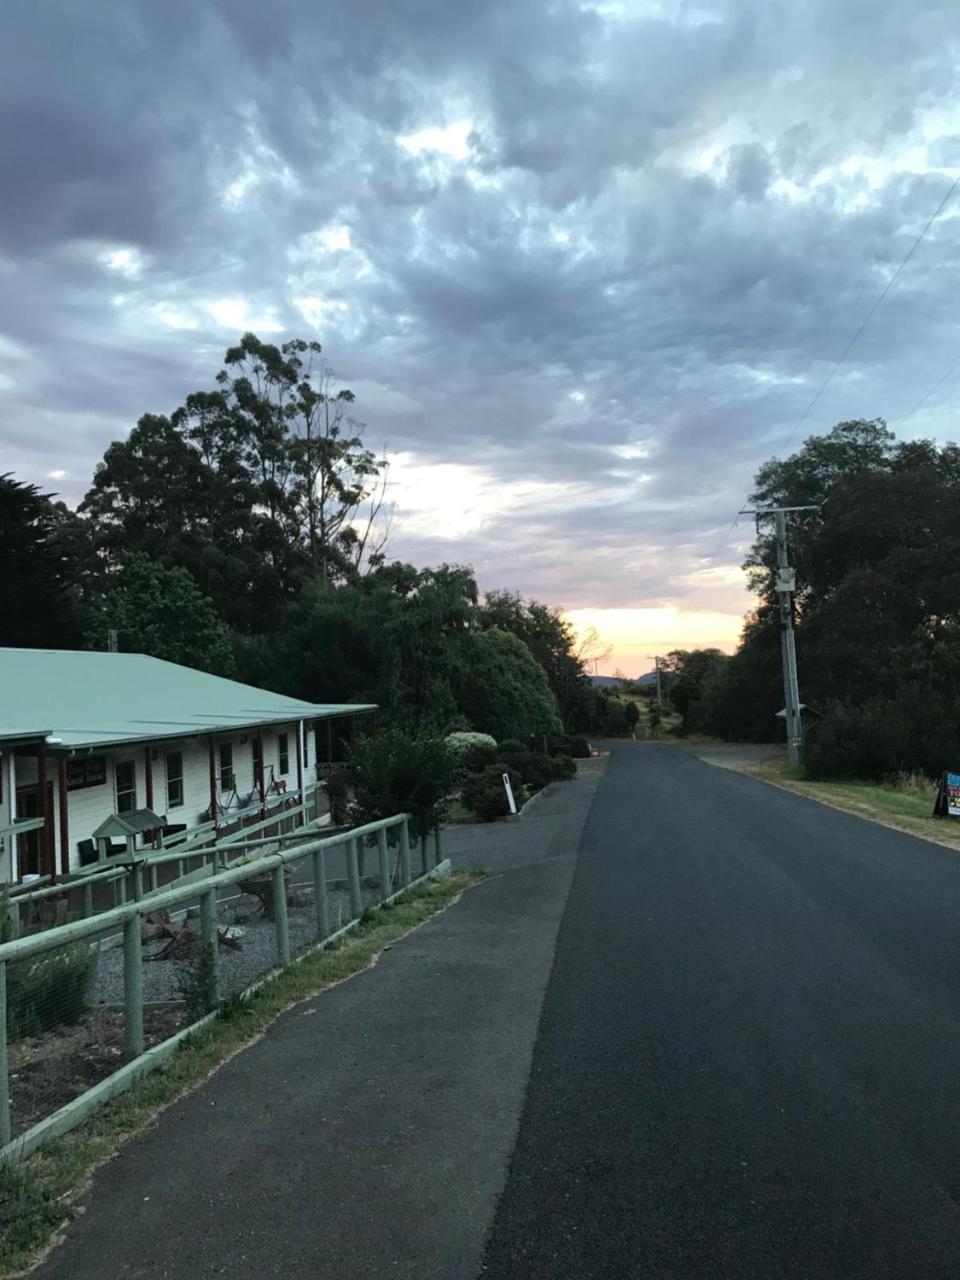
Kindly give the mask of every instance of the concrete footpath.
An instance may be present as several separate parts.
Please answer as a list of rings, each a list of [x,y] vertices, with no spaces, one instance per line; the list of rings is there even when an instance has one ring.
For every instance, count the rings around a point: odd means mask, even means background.
[[[375,967],[289,1011],[257,1043],[224,1066],[202,1087],[166,1111],[151,1130],[129,1144],[95,1176],[81,1215],[37,1274],[45,1280],[157,1277],[181,1280],[227,1275],[233,1280],[351,1276],[474,1279],[516,1136],[541,1009],[581,834],[604,762],[589,761],[576,781],[552,788],[518,821],[475,829],[451,828],[444,833],[444,853],[458,865],[484,866],[492,878],[380,957]]]

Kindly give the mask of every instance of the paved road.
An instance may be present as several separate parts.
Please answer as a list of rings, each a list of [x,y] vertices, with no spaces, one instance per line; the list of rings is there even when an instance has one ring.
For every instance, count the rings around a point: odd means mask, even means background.
[[[201,1088],[166,1111],[153,1129],[132,1142],[96,1174],[85,1210],[38,1273],[42,1280],[201,1280],[218,1275],[235,1280],[341,1280],[449,1280],[476,1275],[519,1121],[541,1007],[583,827],[602,768],[592,762],[580,779],[555,789],[529,811],[530,819],[475,831],[450,829],[443,844],[464,865],[486,865],[494,874],[452,908],[388,950],[373,968],[286,1013],[252,1048],[234,1058]]]
[[[590,804],[594,778],[556,789],[520,823],[494,828],[478,848],[476,833],[450,831],[445,848],[467,864],[487,860],[499,874],[382,958],[375,968],[294,1011],[97,1175],[88,1210],[41,1273],[45,1280],[115,1277],[379,1277],[515,1280],[934,1280],[960,1277],[960,874],[957,854],[865,822],[662,745],[620,744]]]
[[[862,821],[660,746],[616,749],[588,821],[548,988],[520,1131],[487,1250],[485,1280],[531,1276],[543,1280],[608,1278],[906,1280],[960,1277],[960,861],[954,853]]]

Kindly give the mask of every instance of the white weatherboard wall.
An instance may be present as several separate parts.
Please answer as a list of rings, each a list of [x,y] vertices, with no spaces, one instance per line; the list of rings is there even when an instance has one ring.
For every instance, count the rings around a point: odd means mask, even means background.
[[[105,757],[106,783],[68,792],[68,835],[70,871],[80,869],[79,842],[91,838],[94,830],[116,811],[115,769],[118,762],[131,761],[135,766],[136,808],[147,806],[145,751],[148,745],[151,753],[154,811],[173,824],[196,827],[210,807],[209,738],[205,736],[131,744],[127,746],[93,751],[88,754]],[[297,721],[262,729],[265,778],[268,784],[271,776],[286,783],[287,792],[297,791]],[[237,791],[241,798],[254,789],[253,748],[256,732],[254,728],[216,735],[216,743],[231,742],[233,749],[233,766]],[[167,787],[167,755],[175,750],[181,752],[183,761],[183,805],[170,806]],[[48,778],[52,785],[52,817],[57,871],[61,871],[59,792],[56,759],[48,758]],[[16,758],[17,786],[37,784],[37,759],[25,756]],[[309,763],[303,772],[304,787],[316,781],[315,736],[305,725],[305,736],[309,736]],[[279,734],[288,733],[288,770],[281,775],[279,760]],[[219,749],[214,760],[219,784]],[[2,817],[5,808],[0,807],[0,828],[5,824]],[[3,879],[4,865],[0,860],[0,883]],[[220,821],[229,824],[229,811]],[[9,790],[4,788],[4,805]],[[222,803],[230,797],[222,794]]]

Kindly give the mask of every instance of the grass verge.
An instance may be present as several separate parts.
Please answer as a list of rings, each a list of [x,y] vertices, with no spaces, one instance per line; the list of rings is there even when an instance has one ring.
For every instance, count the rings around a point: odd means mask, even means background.
[[[113,1155],[124,1142],[147,1127],[164,1108],[205,1081],[223,1063],[258,1039],[278,1016],[288,1008],[369,967],[386,948],[451,904],[462,892],[484,878],[481,872],[459,871],[415,887],[392,905],[365,914],[356,930],[327,948],[313,953],[285,969],[246,998],[227,1000],[216,1020],[187,1039],[166,1063],[64,1137],[55,1140],[18,1165],[0,1167],[0,1277],[15,1277],[37,1263],[74,1216],[79,1198],[95,1169]]]
[[[786,762],[772,759],[747,768],[749,775],[807,796],[833,807],[950,848],[960,850],[960,824],[931,816],[937,789],[934,783],[912,775],[899,780],[881,783],[853,780],[821,781],[807,779],[791,771]]]

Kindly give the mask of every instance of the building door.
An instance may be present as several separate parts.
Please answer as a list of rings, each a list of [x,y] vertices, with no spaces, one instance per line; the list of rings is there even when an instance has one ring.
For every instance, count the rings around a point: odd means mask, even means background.
[[[22,834],[18,836],[18,868],[20,879],[25,875],[41,875],[50,868],[44,866],[47,831],[42,827]],[[40,796],[39,785],[18,790],[16,799],[17,819],[41,817]],[[52,782],[47,782],[47,813],[49,825],[53,811],[53,791]]]

